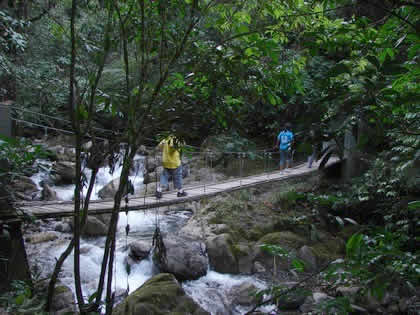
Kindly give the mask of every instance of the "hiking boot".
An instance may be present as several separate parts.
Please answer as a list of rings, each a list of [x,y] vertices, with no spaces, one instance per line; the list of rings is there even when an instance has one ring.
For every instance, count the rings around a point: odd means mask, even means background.
[[[155,196],[157,199],[161,199],[162,197],[162,192],[158,191],[156,191]]]
[[[178,192],[177,195],[177,197],[183,197],[187,196],[187,193],[184,191],[180,192]]]

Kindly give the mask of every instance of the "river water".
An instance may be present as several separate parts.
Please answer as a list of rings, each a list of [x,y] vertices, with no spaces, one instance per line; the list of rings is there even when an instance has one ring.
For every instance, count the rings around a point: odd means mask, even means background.
[[[118,226],[113,282],[113,289],[120,298],[127,292],[131,293],[158,272],[150,257],[139,262],[133,261],[129,256],[129,250],[127,245],[134,241],[141,240],[151,242],[156,226],[160,228],[162,234],[169,236],[175,233],[185,224],[192,214],[191,209],[167,208],[163,212],[162,209],[129,212],[128,215],[120,212]],[[214,315],[231,314],[244,314],[247,310],[232,303],[232,289],[245,282],[251,283],[261,290],[266,287],[265,283],[252,276],[242,276],[217,273],[210,268],[205,276],[197,280],[187,281],[182,284],[184,291],[206,310]],[[71,233],[57,232],[56,226],[62,222],[50,220],[44,220],[34,229],[38,232],[47,232],[54,233],[59,237],[51,241],[34,244],[30,243],[25,244],[30,265],[38,270],[40,278],[46,276],[52,272],[56,261],[66,247],[72,237]],[[81,275],[83,292],[87,300],[96,290],[100,272],[105,241],[105,237],[91,237],[81,239]],[[120,169],[118,167],[112,175],[108,168],[102,168],[98,175],[92,199],[98,199],[97,193],[106,183],[119,176]],[[70,255],[65,262],[59,277],[60,281],[74,290],[73,265],[73,255]],[[72,200],[74,185],[69,185],[64,187],[53,187],[61,200]],[[48,176],[48,163],[44,163],[45,172],[36,174],[32,177],[37,184]],[[141,171],[130,178],[133,182],[138,183],[142,182]],[[126,227],[129,223],[130,231],[126,236]],[[269,312],[271,307],[264,309]],[[130,266],[128,273],[127,262]],[[86,176],[90,175],[86,169]]]

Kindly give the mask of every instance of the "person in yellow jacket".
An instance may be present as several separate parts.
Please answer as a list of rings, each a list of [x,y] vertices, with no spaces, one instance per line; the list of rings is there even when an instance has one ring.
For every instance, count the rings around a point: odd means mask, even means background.
[[[180,149],[183,144],[177,138],[173,136],[168,136],[159,143],[157,147],[162,151],[162,159],[163,171],[160,177],[160,182],[157,187],[156,196],[158,199],[162,197],[162,190],[167,188],[168,186],[169,177],[172,177],[174,183],[174,187],[178,190],[177,197],[183,197],[188,195],[183,189],[182,167]]]

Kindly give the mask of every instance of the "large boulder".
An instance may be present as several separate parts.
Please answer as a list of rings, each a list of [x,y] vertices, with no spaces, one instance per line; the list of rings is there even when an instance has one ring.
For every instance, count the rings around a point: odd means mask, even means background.
[[[53,167],[53,172],[58,175],[61,179],[63,183],[68,184],[75,183],[76,181],[76,166],[74,162],[64,161],[59,161],[58,163],[57,161]]]
[[[235,274],[239,273],[237,261],[233,252],[233,243],[229,234],[225,233],[210,238],[206,240],[207,251],[211,268],[216,271],[222,273],[228,273]]]
[[[120,180],[118,177],[107,184],[102,188],[99,190],[98,195],[101,199],[113,198],[118,189],[119,184]]]
[[[51,305],[50,310],[50,314],[77,314],[77,308],[75,302],[75,297],[72,291],[69,287],[63,285],[59,285],[54,288],[54,296]]]
[[[310,271],[316,271],[318,267],[316,254],[315,253],[312,248],[306,245],[305,245],[299,249],[298,253],[298,257],[304,261],[305,265],[305,270]]]
[[[254,264],[256,256],[258,252],[258,248],[255,247],[255,245],[247,244],[237,244],[233,247],[235,248],[235,253],[237,261],[239,273],[244,274],[251,274],[255,272],[254,268]]]
[[[194,280],[199,278],[207,273],[208,265],[207,258],[205,255],[205,245],[201,242],[184,239],[178,236],[172,236],[163,239],[164,249],[157,247],[153,256],[153,260],[162,272],[167,272],[173,274],[179,281],[188,280]]]
[[[148,257],[150,253],[152,246],[148,241],[143,240],[139,240],[133,242],[129,244],[129,256],[134,259],[137,260],[142,260]]]
[[[249,282],[243,282],[242,284],[236,285],[232,287],[229,293],[232,299],[232,303],[244,306],[250,306],[254,305],[259,302],[260,299],[257,297],[257,293],[259,290],[253,283]]]
[[[281,310],[297,310],[301,306],[304,304],[308,294],[305,290],[301,290],[298,289],[291,291],[286,294],[280,295],[276,300],[277,305],[280,311]]]
[[[84,231],[83,235],[88,236],[103,236],[107,235],[108,227],[106,224],[97,218],[93,216],[88,216],[88,217]]]
[[[116,178],[107,184],[101,189],[99,190],[98,195],[101,199],[113,198],[118,190],[118,189],[120,182],[120,178]],[[129,185],[129,191],[130,193],[134,193],[134,187]],[[127,192],[127,189],[125,189],[124,194],[128,193]]]
[[[35,193],[39,190],[37,186],[31,178],[24,176],[16,176],[11,182],[11,186],[14,192],[18,192],[22,193],[26,195],[31,195]]]
[[[131,294],[120,304],[113,310],[113,314],[118,315],[127,315],[146,314],[150,315],[173,314],[209,315],[209,313],[202,309],[199,305],[195,303],[193,299],[186,295],[185,292],[173,275],[164,273],[155,276],[147,281],[139,288]]]
[[[25,241],[30,243],[35,244],[47,242],[52,241],[57,239],[58,237],[57,233],[53,232],[40,232],[31,235],[26,238]]]
[[[108,225],[95,216],[88,216],[85,227],[84,226],[83,235],[86,236],[103,236],[107,235],[108,229]],[[72,230],[74,228],[74,224],[73,220],[70,220],[69,222],[71,226]]]
[[[257,250],[255,260],[260,262],[267,270],[273,270],[274,267],[276,267],[275,273],[276,272],[288,271],[291,265],[291,260],[285,257],[277,257],[275,264],[274,265],[273,255],[261,249],[260,245],[264,244],[275,245],[280,247],[290,254],[292,256],[296,254],[297,250],[303,246],[307,243],[306,239],[290,231],[282,231],[268,234],[263,237],[258,241],[257,246]]]
[[[54,201],[58,200],[57,193],[57,192],[52,189],[47,183],[43,182],[41,185],[43,189],[42,188],[41,195],[41,199],[47,201]]]

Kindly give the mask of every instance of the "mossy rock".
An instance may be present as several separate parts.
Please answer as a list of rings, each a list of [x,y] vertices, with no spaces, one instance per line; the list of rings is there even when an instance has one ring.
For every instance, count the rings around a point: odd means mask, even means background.
[[[117,315],[144,314],[152,315],[171,314],[187,314],[208,315],[209,313],[205,311],[198,305],[187,295],[173,275],[164,273],[155,276],[147,281],[139,288],[127,297],[125,301],[120,304],[114,309],[113,313]]]
[[[262,230],[258,227],[257,227],[248,231],[248,233],[246,233],[246,239],[252,241],[257,241],[265,235],[264,231]]]
[[[258,242],[258,243],[262,244],[266,244],[277,245],[290,249],[297,249],[309,242],[304,238],[290,231],[280,231],[282,232],[277,232],[268,234],[261,238]]]
[[[229,244],[230,246],[231,251],[237,260],[238,259],[241,257],[244,257],[248,255],[248,252],[244,250],[244,246],[240,246],[239,244]]]
[[[334,239],[332,239],[325,242],[315,244],[315,245],[311,246],[315,254],[319,260],[320,261],[324,263],[342,257],[345,253],[345,243],[342,239],[338,238]]]
[[[266,224],[259,224],[247,231],[246,235],[246,239],[252,241],[257,241],[266,235],[274,233],[279,230],[276,226],[276,225],[275,221],[274,223]]]
[[[57,286],[56,286],[54,290],[54,294],[58,294],[65,293],[69,292],[70,290],[67,286],[61,285]]]

